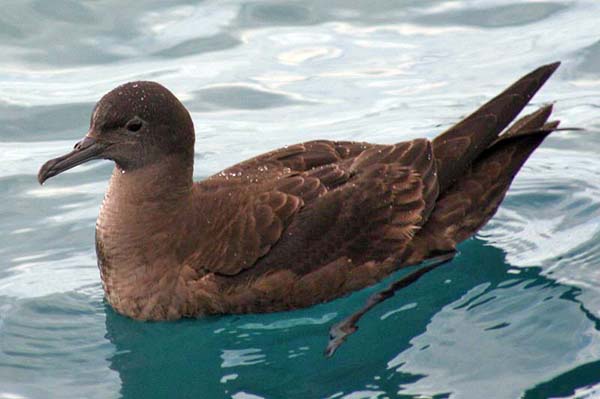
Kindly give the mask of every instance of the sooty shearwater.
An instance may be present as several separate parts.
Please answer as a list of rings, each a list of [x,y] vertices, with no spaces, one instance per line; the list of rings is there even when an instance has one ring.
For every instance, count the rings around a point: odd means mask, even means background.
[[[560,64],[556,62],[534,70],[454,126],[432,140],[418,139],[387,146],[362,142],[318,140],[287,146],[237,164],[201,182],[193,182],[195,132],[192,120],[184,105],[168,90],[158,83],[142,81],[123,84],[102,97],[93,110],[89,131],[70,153],[44,163],[38,174],[40,182],[92,159],[109,159],[116,163],[98,218],[96,228],[96,253],[106,299],[116,311],[138,320],[167,320],[213,314],[283,311],[331,300],[375,283],[400,268],[453,252],[457,244],[474,234],[494,215],[516,173],[544,138],[557,127],[559,121],[547,122],[553,108],[549,104],[518,120],[500,135]]]

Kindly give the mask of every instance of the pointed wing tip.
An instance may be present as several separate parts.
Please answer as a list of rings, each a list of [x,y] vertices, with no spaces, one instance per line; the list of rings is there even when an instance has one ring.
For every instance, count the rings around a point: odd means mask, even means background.
[[[541,129],[542,130],[548,130],[549,132],[549,133],[557,129],[560,124],[560,120],[554,120],[544,124]]]
[[[552,75],[558,68],[561,64],[561,61],[557,61],[552,63],[544,65],[538,68],[536,72],[539,72],[546,76],[546,79]]]
[[[523,81],[527,81],[531,79],[535,81],[533,90],[531,93],[530,97],[532,97],[550,77],[551,77],[561,64],[561,61],[556,62],[547,64],[539,67],[534,70],[525,76],[517,82],[517,84]]]
[[[553,111],[554,105],[551,103],[543,105],[543,106],[539,108],[539,109],[530,115],[535,116],[540,116],[544,121],[548,119],[552,113]]]
[[[552,63],[545,65],[549,68],[553,68],[551,69],[555,70],[561,65],[561,61],[556,61]]]

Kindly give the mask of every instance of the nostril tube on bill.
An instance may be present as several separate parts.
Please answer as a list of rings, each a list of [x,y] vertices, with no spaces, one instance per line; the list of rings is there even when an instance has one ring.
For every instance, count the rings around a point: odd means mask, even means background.
[[[96,143],[96,141],[93,137],[86,136],[85,137],[74,145],[73,149],[79,151],[84,149]]]

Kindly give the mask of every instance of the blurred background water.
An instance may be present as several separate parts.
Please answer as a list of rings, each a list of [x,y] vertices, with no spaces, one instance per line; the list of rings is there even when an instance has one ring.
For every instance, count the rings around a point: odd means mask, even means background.
[[[192,1],[4,1],[0,18],[0,316],[0,398],[331,398],[567,398],[600,398],[600,4],[597,0],[487,1],[464,0]],[[39,187],[34,176],[44,160],[66,152],[86,132],[91,109],[100,96],[120,83],[140,79],[157,80],[175,92],[191,110],[197,132],[195,175],[199,180],[240,160],[286,144],[320,138],[391,143],[440,132],[532,68],[560,59],[564,64],[527,109],[555,101],[555,115],[567,126],[586,127],[586,132],[555,132],[535,154],[520,173],[498,214],[478,236],[460,245],[460,255],[366,315],[357,331],[331,360],[323,357],[329,326],[358,308],[370,294],[392,280],[324,305],[288,313],[218,317],[169,323],[139,323],[117,315],[104,302],[94,254],[94,224],[111,169],[107,161],[84,165]]]

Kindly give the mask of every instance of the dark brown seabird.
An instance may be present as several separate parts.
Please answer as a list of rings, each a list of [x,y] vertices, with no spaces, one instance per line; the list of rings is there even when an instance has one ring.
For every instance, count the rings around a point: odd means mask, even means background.
[[[115,310],[137,320],[167,320],[213,314],[281,311],[304,307],[330,300],[375,283],[396,270],[444,254],[452,254],[457,244],[474,234],[494,215],[516,173],[535,149],[559,123],[547,121],[553,109],[549,104],[515,122],[500,135],[560,64],[556,63],[537,68],[434,140],[417,139],[392,145],[322,140],[287,146],[242,162],[200,182],[192,182],[195,134],[191,116],[179,100],[167,89],[155,82],[131,82],[118,87],[104,96],[94,108],[88,133],[68,154],[46,162],[39,171],[39,182],[92,159],[113,159],[115,166],[98,218],[96,228],[96,252],[106,298]]]

